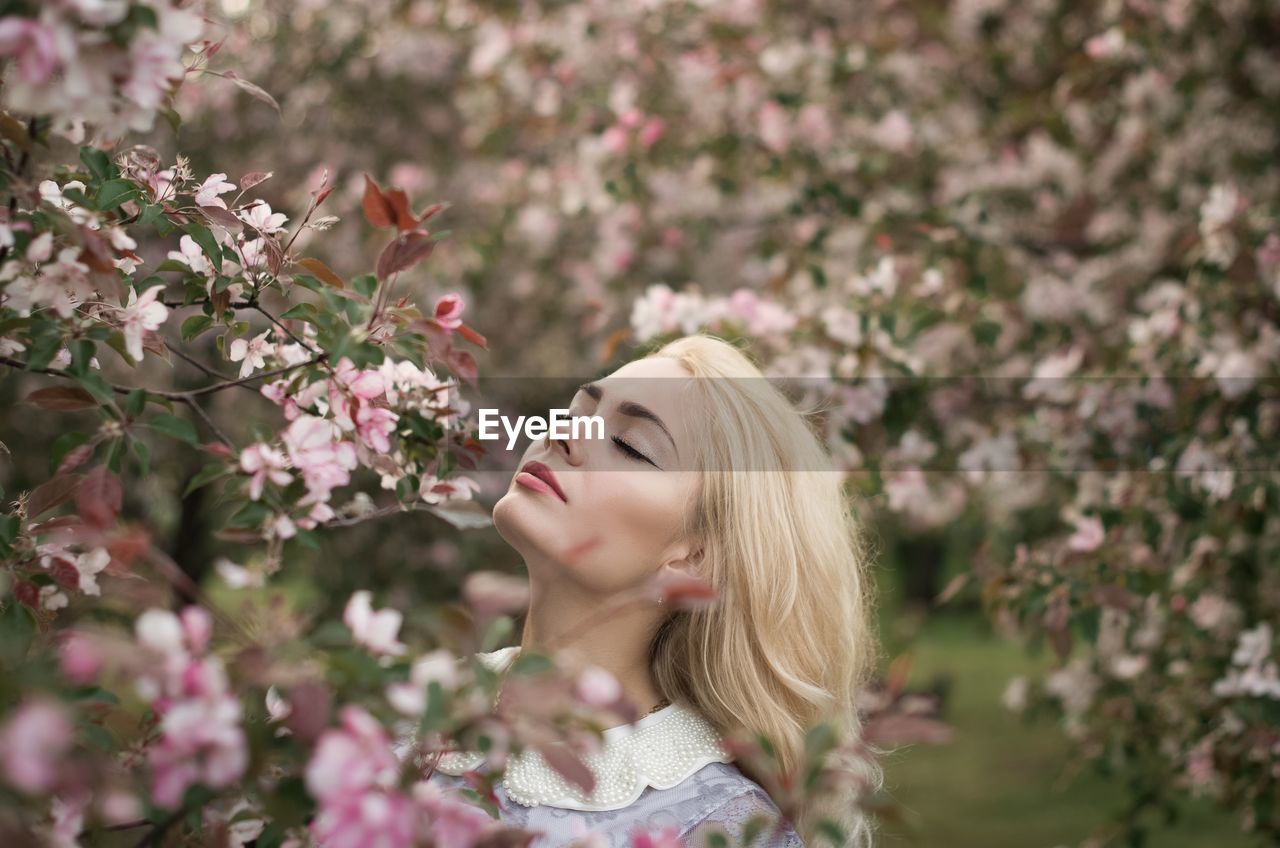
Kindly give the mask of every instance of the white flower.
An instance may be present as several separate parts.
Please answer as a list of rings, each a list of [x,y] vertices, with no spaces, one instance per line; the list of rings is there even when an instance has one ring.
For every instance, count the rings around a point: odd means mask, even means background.
[[[225,181],[227,175],[223,173],[215,173],[208,177],[197,190],[195,197],[195,201],[198,205],[216,207],[227,209],[226,203],[218,195],[223,194],[236,189],[236,185]]]
[[[396,639],[403,615],[395,609],[385,609],[375,612],[371,605],[371,593],[365,589],[354,593],[345,608],[343,619],[352,632],[355,641],[375,653],[393,655],[402,655],[407,650],[407,646]]]
[[[235,339],[231,344],[228,355],[231,362],[244,360],[239,373],[240,379],[248,376],[257,368],[265,367],[265,356],[271,352],[271,344],[267,341],[270,331],[268,330],[251,340],[240,338]]]
[[[155,301],[163,286],[151,286],[139,297],[135,289],[130,289],[128,302],[125,308],[118,310],[128,353],[136,361],[140,362],[143,358],[142,340],[146,331],[153,331],[159,328],[167,316],[169,310],[165,305]]]
[[[99,596],[101,592],[96,580],[96,575],[108,565],[111,559],[110,553],[104,548],[96,548],[91,551],[76,558],[74,563],[79,575],[79,587],[82,592],[88,595]]]

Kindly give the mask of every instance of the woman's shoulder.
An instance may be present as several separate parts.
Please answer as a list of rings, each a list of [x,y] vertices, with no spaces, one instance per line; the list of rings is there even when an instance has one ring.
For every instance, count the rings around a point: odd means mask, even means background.
[[[691,821],[685,834],[686,844],[695,848],[703,844],[706,836],[711,832],[721,830],[729,836],[729,845],[737,845],[745,824],[755,818],[762,818],[768,821],[765,836],[751,844],[757,848],[803,848],[803,843],[791,824],[783,819],[781,811],[766,790],[757,782],[742,772],[735,763],[712,763],[699,770],[691,779],[699,783],[705,803]],[[776,829],[772,828],[775,822],[781,825]]]

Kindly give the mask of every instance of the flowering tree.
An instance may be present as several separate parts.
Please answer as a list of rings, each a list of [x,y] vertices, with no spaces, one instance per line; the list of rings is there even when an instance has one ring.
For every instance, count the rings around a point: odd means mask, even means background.
[[[774,374],[836,383],[839,403],[828,419],[832,448],[880,513],[917,532],[971,519],[985,528],[972,572],[946,596],[975,590],[1002,628],[1049,643],[1061,665],[1043,681],[1013,681],[1009,705],[1057,713],[1083,756],[1132,774],[1131,825],[1184,793],[1214,795],[1246,828],[1274,833],[1277,826],[1276,572],[1275,475],[1280,247],[1275,156],[1280,70],[1268,45],[1278,37],[1274,10],[1262,2],[1011,3],[998,1],[768,4],[745,0],[719,4],[590,2],[518,7],[477,2],[266,3],[241,11],[248,26],[228,46],[258,78],[280,79],[285,119],[306,126],[322,101],[346,117],[381,103],[374,147],[359,120],[334,121],[350,162],[374,159],[406,180],[468,198],[465,248],[451,259],[488,304],[523,296],[515,321],[562,321],[582,331],[582,356],[706,327],[749,337]],[[218,134],[236,91],[223,87],[194,104],[190,120],[220,147],[257,148],[276,115],[261,106]],[[564,352],[564,333],[533,334],[517,355],[548,366]],[[440,158],[428,167],[401,158],[424,138]],[[302,174],[315,162],[304,141],[289,151]]]
[[[388,234],[371,273],[344,275],[301,249],[306,235],[328,232],[338,220],[318,213],[334,188],[321,173],[296,224],[256,194],[273,176],[266,172],[196,174],[187,158],[121,142],[125,134],[151,129],[158,114],[180,126],[169,99],[189,74],[218,75],[269,103],[272,96],[233,73],[209,68],[222,43],[204,37],[212,21],[170,0],[5,5],[0,16],[0,54],[6,61],[0,129],[6,206],[0,219],[0,366],[27,408],[52,422],[69,413],[93,425],[58,432],[42,483],[7,495],[0,527],[0,842],[75,845],[83,838],[136,829],[142,844],[156,844],[182,830],[217,844],[526,844],[533,837],[497,822],[493,790],[506,758],[470,792],[445,792],[425,778],[432,754],[457,743],[506,754],[537,746],[557,769],[589,791],[592,779],[580,760],[592,738],[548,733],[566,718],[593,731],[636,716],[606,672],[560,669],[549,656],[522,655],[494,716],[495,675],[457,656],[494,647],[512,631],[512,613],[527,605],[527,585],[494,573],[471,575],[462,607],[421,611],[430,628],[401,635],[402,614],[359,590],[346,602],[342,621],[316,621],[270,588],[290,545],[314,545],[321,532],[408,510],[424,510],[464,528],[484,524],[469,471],[483,452],[469,430],[461,390],[479,371],[469,346],[486,348],[486,339],[463,321],[464,298],[449,292],[423,310],[399,285],[448,235],[426,228],[444,203],[415,212],[406,192],[363,176],[360,206],[367,224]],[[220,560],[216,593],[194,581],[126,507],[126,494],[149,477],[157,449],[204,457],[186,492],[216,486],[231,510],[217,536],[264,552],[246,565]],[[801,780],[775,772],[785,812],[822,787],[833,739],[816,727]],[[248,391],[276,408],[274,424],[227,420],[209,399]],[[702,584],[659,583],[620,603],[706,604],[716,600]],[[882,742],[937,728],[918,720],[870,722],[866,741]],[[177,359],[201,373],[195,388],[159,387],[155,364]],[[768,739],[733,740],[767,775]],[[381,507],[361,487],[363,475],[391,494]],[[868,711],[890,717],[896,690]],[[743,838],[769,823],[751,821]],[[58,158],[69,143],[76,160]]]

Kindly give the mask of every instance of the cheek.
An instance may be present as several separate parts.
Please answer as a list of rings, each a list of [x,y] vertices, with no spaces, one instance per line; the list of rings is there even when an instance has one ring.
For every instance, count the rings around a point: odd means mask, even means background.
[[[625,473],[595,472],[583,477],[584,507],[572,512],[573,527],[562,563],[585,580],[604,588],[622,588],[643,579],[657,564],[664,551],[682,532],[686,494],[670,474],[637,472]]]

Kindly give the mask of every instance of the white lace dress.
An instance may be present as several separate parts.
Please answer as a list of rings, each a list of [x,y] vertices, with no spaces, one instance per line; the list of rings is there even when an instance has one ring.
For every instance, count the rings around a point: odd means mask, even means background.
[[[731,845],[737,845],[743,824],[753,816],[764,815],[772,821],[780,818],[779,810],[760,785],[743,774],[720,745],[720,736],[698,713],[675,702],[631,724],[605,730],[601,750],[583,761],[596,777],[596,786],[590,796],[555,772],[536,751],[528,750],[509,759],[505,776],[494,786],[501,822],[537,833],[530,848],[559,848],[595,832],[612,848],[630,846],[638,829],[658,835],[666,828],[675,828],[681,845],[700,846],[716,824],[728,833]],[[478,752],[455,752],[444,755],[429,779],[445,788],[466,788],[465,772],[486,769],[484,755]],[[752,848],[803,848],[803,843],[789,823],[752,842]],[[518,645],[476,656],[495,672],[505,669],[516,657]],[[397,756],[406,756],[411,738],[402,738],[396,745]]]

